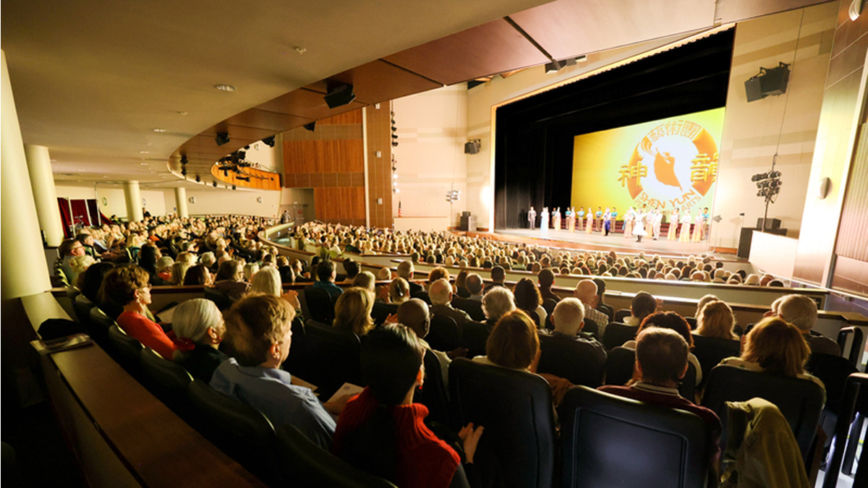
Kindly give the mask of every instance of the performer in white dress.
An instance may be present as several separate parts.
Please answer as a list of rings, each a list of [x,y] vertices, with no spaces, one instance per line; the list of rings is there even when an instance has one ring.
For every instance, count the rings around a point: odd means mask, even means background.
[[[702,242],[702,234],[704,223],[704,219],[700,211],[697,215],[694,220],[695,225],[692,236],[692,242],[697,243]]]
[[[681,228],[679,236],[679,242],[690,242],[690,224],[692,220],[688,209],[684,214],[682,214],[681,219]]]
[[[568,230],[573,233],[575,229],[575,209],[568,207],[565,214],[567,222]]]
[[[549,212],[547,207],[544,207],[540,215],[541,217],[540,229],[544,232],[548,230],[549,222]]]
[[[653,239],[658,240],[660,236],[661,229],[663,217],[663,212],[659,209],[655,209],[653,216]]]
[[[599,207],[595,214],[595,230],[599,232],[602,232],[602,220],[603,214],[602,209],[603,208]]]
[[[530,230],[534,230],[535,229],[536,217],[537,215],[535,209],[531,206],[529,211],[528,212],[528,221]]]
[[[583,222],[585,214],[584,208],[580,207],[578,212],[576,215],[576,229],[580,231],[582,231],[583,227]]]
[[[679,222],[679,208],[674,208],[670,213],[669,219],[669,223],[668,234],[667,240],[672,241],[677,240],[677,229]]]
[[[650,217],[650,213],[637,212],[635,219],[635,225],[633,230],[633,234],[637,236],[637,242],[641,242],[643,236],[647,235],[646,225],[645,224],[646,220]]]
[[[558,206],[552,213],[552,218],[553,228],[556,230],[560,230],[562,229],[561,224],[561,216],[560,209]]]
[[[590,205],[588,208],[586,224],[586,233],[590,235],[593,231],[593,225],[594,223],[592,207]]]
[[[635,217],[635,210],[631,206],[625,214],[624,219],[624,238],[628,238],[632,237],[632,230],[633,224]]]

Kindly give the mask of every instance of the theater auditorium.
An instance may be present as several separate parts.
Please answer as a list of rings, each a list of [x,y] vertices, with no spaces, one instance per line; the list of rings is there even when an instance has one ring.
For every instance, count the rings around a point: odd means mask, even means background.
[[[553,0],[317,2],[304,1],[64,2],[9,0],[3,4],[0,294],[2,298],[2,482],[13,486],[634,487],[868,487],[868,462],[862,462],[868,410],[868,136],[868,16],[862,0]]]

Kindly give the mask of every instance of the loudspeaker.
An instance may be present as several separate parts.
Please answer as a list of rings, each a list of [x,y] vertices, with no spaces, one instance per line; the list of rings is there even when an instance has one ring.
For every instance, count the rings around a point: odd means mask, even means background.
[[[462,215],[460,221],[460,230],[465,231],[476,232],[476,219],[471,215]]]
[[[750,79],[745,82],[745,88],[746,92],[747,102],[751,102],[756,101],[761,99],[765,96],[762,92],[762,85],[760,77],[755,77]]]
[[[302,126],[307,130],[313,132],[315,129],[316,122],[315,121],[304,125]]]
[[[328,91],[330,92],[323,97],[329,108],[334,108],[348,104],[355,100],[355,95],[353,92],[353,85],[340,85]]]
[[[780,95],[786,93],[789,76],[789,68],[783,65],[766,71],[765,75],[760,78],[763,96],[774,95]]]
[[[219,147],[220,146],[221,146],[231,141],[227,132],[220,132],[216,134],[215,141]]]
[[[742,228],[737,253],[737,257],[749,258],[750,251],[752,240],[753,232],[759,230],[759,228],[754,229],[750,228]],[[787,235],[787,229],[781,229],[778,228],[774,229],[768,229],[764,232],[771,234],[785,236]]]
[[[781,225],[781,220],[773,218],[766,218],[765,229],[779,229]],[[761,217],[757,219],[756,229],[761,229],[763,225]]]
[[[478,154],[481,148],[481,140],[474,140],[466,143],[465,142],[464,151],[465,154]]]

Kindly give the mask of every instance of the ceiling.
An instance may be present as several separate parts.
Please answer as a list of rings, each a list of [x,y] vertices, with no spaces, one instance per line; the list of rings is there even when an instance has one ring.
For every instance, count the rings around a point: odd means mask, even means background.
[[[49,147],[56,181],[80,184],[109,181],[138,180],[156,188],[190,184],[169,171],[178,169],[182,153],[189,159],[188,172],[207,174],[215,160],[251,142],[337,113],[468,80],[678,34],[688,34],[726,23],[823,2],[812,0],[619,0],[617,10],[610,0],[515,0],[412,2],[393,0],[272,1],[242,2],[226,0],[125,2],[93,0],[86,3],[39,0],[5,0],[2,5],[2,38],[24,142]],[[357,101],[330,111],[322,99],[330,83],[353,83]],[[219,132],[229,132],[231,141],[219,148],[213,138]],[[238,89],[231,93],[215,89],[215,84],[231,84]]]

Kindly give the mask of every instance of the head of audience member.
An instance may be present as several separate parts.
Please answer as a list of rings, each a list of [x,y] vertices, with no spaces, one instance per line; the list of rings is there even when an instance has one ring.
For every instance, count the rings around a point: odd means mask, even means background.
[[[206,267],[211,268],[216,264],[216,258],[213,252],[209,251],[200,255],[199,262]]]
[[[82,278],[80,290],[83,296],[88,299],[91,303],[99,305],[102,300],[99,294],[102,283],[105,277],[110,270],[114,268],[113,264],[105,262],[100,262],[92,265],[85,271]]]
[[[316,265],[316,273],[318,281],[323,282],[327,282],[334,283],[336,276],[336,270],[335,263],[331,260],[323,260]]]
[[[69,239],[62,242],[58,249],[60,256],[64,258],[68,256],[74,257],[77,256],[82,256],[86,254],[85,248],[83,244],[79,241],[75,239]]]
[[[537,276],[540,289],[545,291],[546,290],[550,290],[554,284],[555,280],[555,275],[551,269],[542,269]]]
[[[584,326],[584,306],[577,298],[566,298],[559,301],[555,307],[551,316],[551,320],[554,326],[555,332],[562,334],[569,337],[576,337]]]
[[[804,372],[804,366],[810,354],[810,350],[799,329],[795,326],[777,317],[766,317],[759,322],[745,335],[741,359],[749,362],[758,363],[765,372],[792,377],[796,377]]]
[[[158,274],[167,273],[171,274],[171,269],[174,263],[173,258],[168,256],[163,256],[156,261],[155,269]]]
[[[429,285],[434,282],[440,279],[445,279],[449,282],[450,275],[449,271],[443,267],[436,267],[429,272],[428,283]]]
[[[359,265],[355,261],[350,258],[344,260],[343,265],[347,280],[350,281],[354,279],[361,271]]]
[[[390,269],[386,267],[385,267],[378,269],[377,276],[377,280],[382,281],[388,281],[392,279],[392,277]]]
[[[515,310],[514,296],[511,291],[504,287],[497,287],[492,289],[483,297],[482,304],[482,308],[486,318],[489,321],[496,321],[508,313]]]
[[[151,302],[150,286],[148,273],[136,265],[125,265],[113,268],[106,275],[101,286],[100,295],[111,302],[128,310],[144,310]]]
[[[708,303],[701,310],[697,317],[697,327],[696,334],[701,336],[725,339],[738,340],[738,336],[733,333],[733,328],[735,324],[735,317],[729,305],[724,302],[715,300]]]
[[[376,279],[372,272],[365,271],[357,274],[353,280],[352,286],[357,287],[365,288],[372,292],[375,292],[376,286]]]
[[[595,300],[591,305],[595,308],[602,304],[605,304],[604,298],[606,289],[606,282],[602,278],[596,277],[591,279],[597,286],[596,296]]]
[[[455,286],[458,290],[462,288],[466,289],[466,280],[469,273],[466,269],[463,269],[456,275]]]
[[[639,381],[662,387],[677,388],[688,370],[688,363],[689,345],[681,335],[671,329],[652,327],[641,331],[637,336],[636,343],[636,372]]]
[[[631,312],[632,316],[641,321],[646,317],[652,314],[656,311],[657,305],[656,299],[650,294],[641,290],[640,292],[633,297],[631,304]]]
[[[774,278],[774,276],[770,274],[764,274],[761,278],[759,285],[760,286],[767,286]]]
[[[495,266],[491,268],[491,279],[493,283],[499,284],[503,284],[505,277],[505,271],[503,267],[499,266]]]
[[[537,308],[542,305],[543,300],[538,289],[530,278],[521,278],[516,284],[514,288],[514,296],[515,306],[521,310],[532,311],[536,311]]]
[[[650,315],[645,318],[640,325],[637,334],[648,328],[655,327],[669,329],[674,331],[683,337],[691,350],[694,346],[693,337],[690,326],[684,318],[679,314],[675,312],[658,312]]]
[[[270,265],[259,270],[253,277],[251,281],[251,291],[275,296],[282,296],[282,282],[278,270]]]
[[[281,281],[284,284],[291,284],[295,282],[295,274],[292,267],[287,265],[278,267],[278,270]]]
[[[466,288],[472,297],[477,297],[482,296],[484,288],[484,283],[480,275],[476,273],[470,273],[467,277],[465,282]]]
[[[776,279],[772,279],[774,280],[769,281],[767,286],[772,287],[784,287],[785,285],[782,280]]]
[[[700,298],[699,302],[698,300],[696,311],[694,317],[698,317],[703,307],[709,303],[715,301],[720,300],[716,296],[711,294],[707,294]]]
[[[334,327],[340,330],[353,333],[360,337],[366,335],[374,326],[374,322],[371,316],[371,312],[374,302],[374,298],[373,293],[364,288],[356,287],[347,288],[339,297],[335,305],[335,312]]]
[[[597,292],[597,285],[592,279],[585,279],[578,282],[574,291],[574,296],[586,305],[592,305],[595,300]]]
[[[243,269],[244,281],[250,283],[255,275],[260,269],[260,265],[255,262],[250,262],[252,263],[247,263],[243,265]]]
[[[398,322],[412,329],[418,338],[423,339],[428,335],[430,328],[430,314],[428,306],[425,302],[419,299],[409,299],[404,302],[398,307],[397,316]]]
[[[216,276],[214,280],[215,282],[224,281],[233,281],[238,282],[242,281],[244,277],[243,270],[243,261],[230,259],[222,263],[219,268]]]
[[[816,302],[805,295],[791,294],[776,300],[777,304],[777,315],[787,322],[794,325],[804,334],[808,334],[816,324],[818,319],[818,311]]]
[[[203,264],[201,264],[188,268],[184,276],[183,285],[209,285],[211,280],[211,275],[208,267]]]
[[[142,247],[138,256],[138,265],[150,273],[156,273],[156,261],[161,257],[159,249],[154,244],[149,244]],[[93,238],[92,236],[88,236],[92,242]]]
[[[296,312],[288,302],[278,296],[251,293],[236,301],[224,315],[226,332],[224,338],[232,354],[240,365],[250,367],[259,366],[278,369],[288,356],[291,343],[291,324]]]
[[[410,295],[409,285],[407,281],[399,277],[393,280],[390,284],[389,291],[390,302],[394,304],[400,304],[408,300]]]
[[[173,313],[172,327],[180,348],[175,351],[175,359],[184,356],[185,352],[198,345],[209,347],[217,349],[221,342],[226,329],[224,323],[223,315],[212,300],[197,298],[185,301],[176,307]]]
[[[397,270],[397,275],[402,278],[409,282],[412,281],[414,273],[414,266],[412,260],[406,260],[398,264]]]
[[[745,278],[744,285],[755,286],[759,286],[760,284],[760,276],[756,274],[750,274]]]
[[[172,269],[171,276],[171,280],[172,284],[178,286],[183,285],[185,276],[187,271],[190,267],[189,263],[184,261],[180,261],[173,264]]]
[[[431,283],[428,290],[429,298],[433,306],[434,305],[447,305],[452,301],[453,295],[452,288],[448,280],[444,278],[441,278]]]
[[[492,363],[505,368],[521,370],[529,369],[538,357],[539,350],[539,340],[536,330],[536,326],[527,314],[520,310],[516,310],[506,314],[497,321],[486,342],[486,356]]]

